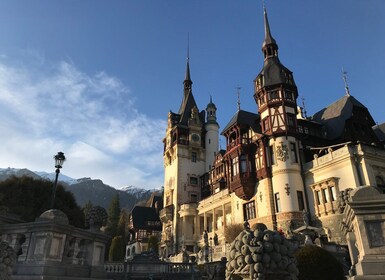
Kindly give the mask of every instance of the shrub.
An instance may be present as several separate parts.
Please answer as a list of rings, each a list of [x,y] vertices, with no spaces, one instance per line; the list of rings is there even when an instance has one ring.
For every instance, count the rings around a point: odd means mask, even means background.
[[[244,228],[245,227],[241,224],[230,224],[232,225],[227,225],[224,231],[224,235],[225,239],[226,242],[231,243],[238,235]]]
[[[297,266],[299,270],[299,280],[310,280],[308,279],[317,280],[345,280],[342,264],[330,253],[324,249],[317,246],[305,246],[298,250],[295,254],[297,261]]]

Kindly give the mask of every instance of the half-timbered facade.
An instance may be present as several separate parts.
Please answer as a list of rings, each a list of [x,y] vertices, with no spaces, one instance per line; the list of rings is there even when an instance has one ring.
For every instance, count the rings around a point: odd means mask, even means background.
[[[264,223],[270,228],[288,231],[303,224],[304,214],[310,216],[311,223],[324,229],[324,235],[328,240],[344,244],[345,240],[339,229],[341,218],[339,198],[349,189],[367,185],[377,186],[385,191],[385,125],[376,125],[368,109],[351,95],[348,89],[340,99],[311,116],[307,116],[297,104],[298,92],[293,73],[281,63],[278,53],[278,45],[271,32],[266,11],[264,11],[265,34],[262,46],[263,62],[262,69],[254,80],[254,99],[258,107],[258,112],[237,111],[221,132],[226,141],[226,149],[218,150],[219,125],[216,120],[217,109],[211,100],[205,111],[199,112],[192,93],[189,64],[187,66],[182,105],[178,113],[169,113],[168,125],[164,142],[165,188],[164,198],[165,206],[160,215],[163,226],[163,234],[161,245],[163,255],[176,254],[184,247],[188,252],[196,252],[204,245],[202,235],[206,230],[210,241],[218,235],[220,246],[225,246],[224,232],[229,225],[247,221],[252,225],[259,222]]]

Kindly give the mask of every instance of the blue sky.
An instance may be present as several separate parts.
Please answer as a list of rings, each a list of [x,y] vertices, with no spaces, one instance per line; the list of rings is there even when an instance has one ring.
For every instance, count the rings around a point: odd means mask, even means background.
[[[53,171],[53,155],[62,150],[68,159],[63,168],[62,173],[75,178],[84,177],[99,178],[115,188],[130,185],[147,188],[155,188],[163,185],[162,138],[165,132],[168,110],[178,111],[182,97],[188,33],[190,40],[190,61],[193,92],[200,110],[205,109],[211,94],[217,107],[220,126],[224,128],[237,108],[236,86],[241,87],[241,108],[253,112],[257,110],[253,97],[253,80],[261,69],[263,62],[261,47],[264,36],[262,2],[255,0],[142,0],[108,1],[90,0],[62,1],[42,0],[38,1],[0,0],[0,9],[0,167],[28,168],[37,171]],[[281,62],[293,72],[300,96],[304,96],[307,112],[311,115],[343,96],[344,88],[341,72],[342,66],[348,73],[348,82],[351,94],[369,108],[375,121],[381,123],[385,121],[383,110],[385,102],[385,16],[385,0],[266,1],[272,35],[278,43]]]

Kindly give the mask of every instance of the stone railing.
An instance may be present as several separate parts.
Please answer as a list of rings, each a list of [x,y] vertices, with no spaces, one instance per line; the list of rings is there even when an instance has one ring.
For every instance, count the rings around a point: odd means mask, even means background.
[[[121,262],[109,262],[104,264],[104,268],[107,273],[120,273],[125,271],[125,264]]]
[[[104,266],[105,272],[107,273],[107,277],[114,279],[123,279],[125,274],[131,276],[129,277],[133,279],[140,278],[147,279],[151,277],[155,278],[174,275],[179,279],[201,279],[199,276],[200,274],[195,263],[175,263],[163,262],[156,260],[150,262],[147,260],[138,262],[134,260],[129,262],[115,262],[105,263]],[[177,278],[172,277],[173,280]]]
[[[229,191],[228,189],[224,189],[220,191],[219,192],[212,195],[201,201],[200,202],[200,208],[202,208],[210,204],[225,198],[229,197]]]
[[[348,145],[345,145],[340,148],[335,150],[330,149],[327,154],[324,155],[320,157],[315,156],[314,160],[311,161],[304,164],[305,170],[310,170],[308,169],[314,168],[332,161],[343,156],[351,155],[350,154],[350,150]]]

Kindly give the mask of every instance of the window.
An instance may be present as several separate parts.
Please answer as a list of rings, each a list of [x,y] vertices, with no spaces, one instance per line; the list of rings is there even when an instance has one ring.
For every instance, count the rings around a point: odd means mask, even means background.
[[[246,157],[245,155],[241,155],[240,158],[240,165],[241,169],[240,172],[243,173],[247,172],[247,166]]]
[[[263,122],[263,128],[264,132],[269,130],[270,128],[269,121],[269,117],[268,117],[264,119]]]
[[[198,178],[194,176],[191,176],[190,179],[190,185],[198,185]]]
[[[197,162],[197,153],[196,152],[192,152],[191,155],[191,161],[193,162]]]
[[[287,114],[287,125],[293,127],[295,126],[295,122],[294,117],[292,114]]]
[[[274,91],[269,92],[269,101],[271,101],[278,100],[279,98],[279,92],[278,90],[274,90]]]
[[[252,201],[251,202],[244,204],[244,221],[256,218],[255,203],[256,202]]]
[[[324,200],[325,203],[330,202],[330,200],[329,193],[327,189],[322,189],[322,192]]]
[[[303,127],[299,125],[298,127],[298,131],[299,133],[303,133]]]
[[[257,153],[255,154],[256,168],[258,170],[262,169],[264,167],[263,162],[263,157],[262,148],[260,147],[258,148],[257,149]]]
[[[335,201],[337,197],[336,190],[334,186],[330,186],[329,189],[331,193],[331,201]]]
[[[314,205],[315,211],[317,216],[320,217],[324,215],[328,215],[330,213],[336,213],[338,210],[338,206],[337,201],[339,190],[338,184],[339,178],[337,177],[330,177],[314,184],[310,186],[312,187],[314,198]]]
[[[291,159],[292,163],[298,163],[297,151],[296,147],[296,143],[291,142],[290,145]]]
[[[232,176],[234,176],[238,175],[239,171],[238,161],[238,157],[236,157],[232,159]]]
[[[320,191],[316,191],[316,195],[317,205],[320,205],[322,201],[321,194],[321,192]]]
[[[289,100],[293,100],[293,93],[291,91],[285,90],[284,93],[285,99]]]
[[[275,203],[276,211],[277,213],[282,211],[281,208],[280,200],[280,196],[279,193],[275,193],[274,195],[275,199]]]
[[[304,132],[305,134],[309,134],[309,129],[306,127],[304,127]]]
[[[194,203],[197,202],[198,202],[198,195],[194,193],[191,193],[190,196],[190,202]]]
[[[298,203],[299,211],[301,211],[305,209],[304,204],[303,196],[303,192],[301,191],[297,191],[297,195]]]
[[[269,153],[270,151],[269,155],[270,153],[271,163],[273,165],[277,164],[276,163],[274,151],[274,149],[273,145],[271,146],[269,146]]]
[[[376,176],[376,183],[377,187],[381,190],[380,191],[385,194],[385,183],[382,177],[380,176]]]

